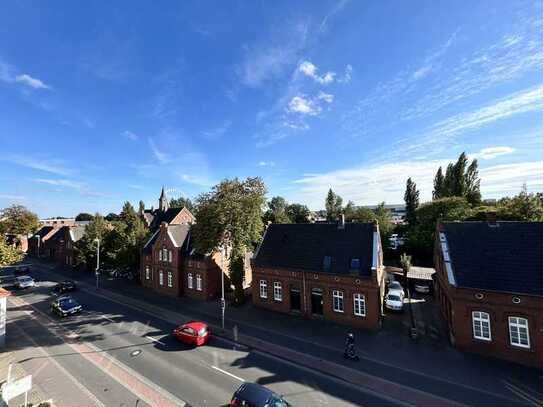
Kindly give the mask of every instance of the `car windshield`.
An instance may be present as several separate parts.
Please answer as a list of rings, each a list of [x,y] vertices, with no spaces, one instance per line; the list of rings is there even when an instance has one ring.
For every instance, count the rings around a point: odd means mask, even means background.
[[[393,301],[399,301],[397,302],[401,301],[400,297],[396,295],[389,295],[388,298],[388,300]]]
[[[200,336],[204,336],[206,334],[207,330],[207,329],[208,328],[204,327],[202,328],[198,331],[198,335]]]
[[[390,289],[402,289],[401,285],[398,282],[394,281],[390,283]]]
[[[22,282],[31,282],[32,280],[32,278],[28,277],[24,277],[26,278],[20,278],[19,280]]]
[[[66,298],[68,299],[63,299],[59,301],[59,305],[64,308],[73,307],[77,306],[78,304],[75,300],[71,298]]]

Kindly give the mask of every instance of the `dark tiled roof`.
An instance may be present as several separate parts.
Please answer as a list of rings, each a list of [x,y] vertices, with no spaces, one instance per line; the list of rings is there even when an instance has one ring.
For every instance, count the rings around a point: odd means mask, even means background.
[[[485,222],[464,222],[460,223],[443,223],[449,248],[453,272],[458,286],[486,290],[536,295],[543,295],[543,222],[497,222],[495,227]]]
[[[161,211],[158,209],[151,211],[145,209],[144,216],[148,223],[151,230],[158,228],[162,222],[170,223],[182,210],[184,208],[170,208],[165,211]]]
[[[176,246],[181,247],[185,241],[190,230],[190,225],[184,224],[177,225],[169,225],[168,230],[172,237]],[[154,244],[157,240],[160,234],[160,229],[157,230],[146,243],[143,249],[144,253],[150,253]]]
[[[59,228],[50,236],[48,240],[51,241],[58,241],[63,240],[65,236],[65,232],[68,227],[66,226],[62,226],[64,227]]]
[[[261,245],[254,260],[254,264],[262,267],[285,268],[291,268],[323,272],[323,261],[325,256],[331,256],[331,266],[329,272],[340,274],[349,274],[351,259],[356,258],[360,260],[360,275],[371,275],[373,248],[373,223],[346,223],[344,229],[339,229],[336,223],[315,223],[313,224],[272,224],[268,227]]]
[[[34,236],[39,235],[41,239],[42,238],[52,231],[55,228],[52,226],[43,226],[36,232]]]

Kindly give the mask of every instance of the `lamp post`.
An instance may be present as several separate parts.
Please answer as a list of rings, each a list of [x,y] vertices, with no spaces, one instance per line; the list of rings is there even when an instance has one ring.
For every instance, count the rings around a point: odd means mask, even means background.
[[[221,311],[221,321],[222,329],[224,332],[225,328],[225,297],[224,276],[224,264],[225,250],[226,250],[224,245],[221,249],[221,261],[222,265],[221,276],[221,299],[220,303]]]
[[[41,237],[38,233],[37,238],[37,256],[39,259],[40,255],[40,247]]]
[[[99,288],[99,265],[100,247],[100,241],[97,237],[93,240],[97,243],[97,258],[95,274],[96,278],[96,290],[100,289]]]

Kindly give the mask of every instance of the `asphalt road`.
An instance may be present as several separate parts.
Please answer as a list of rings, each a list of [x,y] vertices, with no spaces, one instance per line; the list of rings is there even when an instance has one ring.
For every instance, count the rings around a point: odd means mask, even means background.
[[[86,308],[81,315],[61,319],[54,316],[54,324],[76,333],[84,343],[88,343],[111,356],[161,388],[183,400],[192,406],[222,406],[228,404],[232,394],[242,381],[250,381],[264,385],[283,396],[295,406],[378,406],[398,405],[383,395],[377,395],[323,374],[317,373],[283,360],[260,353],[237,349],[228,341],[215,337],[205,347],[193,348],[177,342],[170,334],[174,326],[160,319],[151,317],[127,306],[95,296],[91,291],[78,290],[72,295]],[[43,313],[50,314],[49,305],[52,298],[50,291],[55,282],[41,280],[39,287],[15,294]],[[97,378],[85,379],[89,374],[88,363],[82,363],[78,354],[65,355],[55,359],[76,377],[87,383]],[[127,395],[125,388],[107,382],[110,388],[119,393],[117,398],[113,397],[105,405],[133,405],[133,396]],[[51,348],[63,345],[51,337]],[[37,335],[35,326],[27,332]],[[51,353],[60,353],[63,349],[53,349]],[[98,386],[87,385],[90,391]],[[50,354],[47,344],[44,349]]]

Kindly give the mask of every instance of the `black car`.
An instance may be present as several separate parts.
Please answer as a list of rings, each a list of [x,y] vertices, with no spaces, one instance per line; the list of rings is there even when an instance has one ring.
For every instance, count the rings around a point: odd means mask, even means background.
[[[66,280],[59,283],[53,288],[53,292],[57,294],[62,294],[68,292],[75,291],[77,287],[75,282],[70,280]]]
[[[292,407],[292,406],[275,393],[267,388],[255,383],[250,383],[244,382],[234,394],[230,403],[230,407],[235,407],[239,406],[248,407]]]
[[[66,316],[80,313],[82,311],[82,307],[73,297],[69,296],[63,296],[54,300],[51,304],[51,311],[62,317]]]

